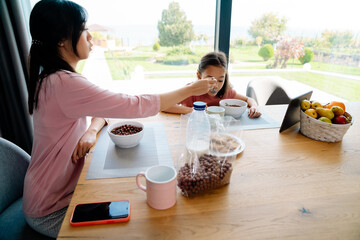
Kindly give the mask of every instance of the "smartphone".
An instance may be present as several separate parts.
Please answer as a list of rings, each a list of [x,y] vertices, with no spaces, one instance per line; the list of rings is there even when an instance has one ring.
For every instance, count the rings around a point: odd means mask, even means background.
[[[82,203],[75,206],[69,223],[73,226],[79,226],[90,225],[111,223],[120,222],[124,222],[129,221],[130,217],[130,204],[128,200],[122,200],[118,201],[113,201],[90,203]]]

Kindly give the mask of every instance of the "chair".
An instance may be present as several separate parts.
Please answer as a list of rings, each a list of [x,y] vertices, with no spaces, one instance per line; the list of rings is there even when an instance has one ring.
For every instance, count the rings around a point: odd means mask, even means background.
[[[22,210],[22,200],[24,181],[25,174],[29,165],[30,157],[28,154],[19,147],[11,142],[0,137],[0,213],[0,240],[34,239],[38,240],[49,239],[54,239],[43,235],[33,230],[26,222]]]
[[[256,100],[259,105],[268,105],[287,104],[290,102],[290,98],[285,90],[285,89],[281,82],[274,79],[268,78],[258,78],[250,81],[247,86],[246,96],[250,97]]]

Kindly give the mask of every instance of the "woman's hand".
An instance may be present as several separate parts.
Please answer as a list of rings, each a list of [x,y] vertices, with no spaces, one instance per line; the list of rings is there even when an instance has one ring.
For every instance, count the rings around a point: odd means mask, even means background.
[[[89,151],[91,147],[95,144],[96,140],[97,132],[95,131],[91,131],[89,128],[80,139],[75,148],[72,155],[72,161],[73,163],[77,163],[78,160],[86,156],[86,155]]]
[[[261,116],[261,111],[260,113],[257,106],[253,106],[249,108],[248,115],[250,118],[257,118]]]
[[[211,89],[214,87],[217,82],[217,81],[211,78],[208,79],[201,79],[194,82],[185,86],[185,87],[170,92],[159,94],[160,96],[160,111],[164,111],[177,104],[187,98],[191,96],[197,96],[205,94]]]
[[[92,118],[91,123],[89,127],[82,137],[81,137],[74,150],[71,158],[73,163],[77,163],[79,159],[80,159],[86,156],[86,155],[96,142],[97,138],[97,134],[102,128],[106,123],[105,119],[101,118],[97,118],[96,117]]]
[[[204,79],[200,79],[190,84],[191,89],[192,87],[193,96],[197,96],[205,94],[211,90],[216,86],[217,80],[214,78],[208,78]]]

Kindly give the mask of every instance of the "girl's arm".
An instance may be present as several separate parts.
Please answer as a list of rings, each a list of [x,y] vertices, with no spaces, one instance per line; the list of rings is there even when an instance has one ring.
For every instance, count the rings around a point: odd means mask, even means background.
[[[163,110],[163,112],[172,113],[181,114],[185,114],[190,113],[194,110],[190,107],[184,106],[177,104],[165,110]]]
[[[248,112],[248,116],[251,118],[256,118],[261,116],[261,112],[259,111],[257,102],[252,98],[242,95],[238,93],[237,93],[235,97],[237,99],[243,100],[244,101],[248,103],[249,110]]]
[[[94,145],[96,141],[97,133],[101,130],[104,125],[106,125],[106,121],[102,118],[92,118],[91,123],[89,127],[82,137],[81,137],[74,150],[72,155],[72,159],[73,163],[77,163],[78,160],[83,157],[89,152],[90,148]]]

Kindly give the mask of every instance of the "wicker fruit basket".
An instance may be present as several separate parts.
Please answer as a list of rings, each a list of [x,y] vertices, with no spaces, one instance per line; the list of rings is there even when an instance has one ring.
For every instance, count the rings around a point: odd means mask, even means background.
[[[341,141],[343,137],[353,122],[346,124],[334,124],[321,121],[313,118],[304,113],[301,109],[300,112],[300,132],[304,135],[315,140],[326,142],[337,142]]]

